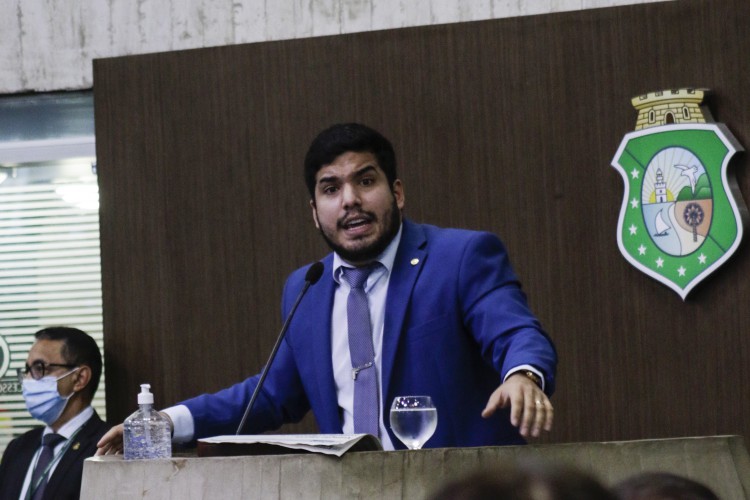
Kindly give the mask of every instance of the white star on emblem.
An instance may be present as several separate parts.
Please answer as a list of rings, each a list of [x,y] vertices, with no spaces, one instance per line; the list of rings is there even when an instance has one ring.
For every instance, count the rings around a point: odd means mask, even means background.
[[[701,254],[698,258],[700,264],[706,264],[707,257],[702,253]]]
[[[655,262],[656,262],[657,268],[659,268],[663,267],[664,261],[660,256]]]
[[[639,174],[638,170],[634,168],[631,172],[631,175],[633,179],[638,179],[639,175]]]
[[[630,235],[635,235],[637,232],[637,228],[636,226],[631,224],[631,225],[629,228]]]
[[[679,276],[685,276],[686,268],[685,270],[684,266],[680,266],[680,268],[678,268],[678,272]]]
[[[645,255],[646,251],[646,247],[645,246],[641,244],[638,249],[639,254],[641,255]]]
[[[633,198],[630,203],[632,208],[635,209],[637,209],[639,204],[638,200],[635,198]]]

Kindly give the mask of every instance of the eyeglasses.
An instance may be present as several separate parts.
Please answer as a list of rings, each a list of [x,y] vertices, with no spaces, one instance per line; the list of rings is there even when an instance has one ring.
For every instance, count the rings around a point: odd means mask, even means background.
[[[47,364],[41,361],[37,361],[30,365],[26,364],[24,368],[18,368],[17,371],[18,380],[22,383],[24,379],[30,374],[33,379],[39,380],[56,367],[73,368],[77,367],[79,365],[71,364],[61,364],[51,363]]]

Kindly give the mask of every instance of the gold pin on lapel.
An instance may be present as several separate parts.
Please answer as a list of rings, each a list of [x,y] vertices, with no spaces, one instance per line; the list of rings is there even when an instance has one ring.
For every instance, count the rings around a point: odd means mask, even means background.
[[[419,260],[418,258],[415,258],[411,259],[410,263],[412,266],[416,266],[419,262]]]
[[[73,443],[72,450],[76,451],[81,447],[80,442]]]

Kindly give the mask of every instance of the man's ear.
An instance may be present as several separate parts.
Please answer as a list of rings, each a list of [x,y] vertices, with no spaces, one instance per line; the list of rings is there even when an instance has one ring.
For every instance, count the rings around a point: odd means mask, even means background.
[[[397,205],[400,210],[403,210],[405,203],[405,195],[404,184],[400,179],[396,179],[393,183],[392,188],[392,192]]]
[[[75,392],[79,392],[84,389],[88,385],[91,380],[92,376],[92,371],[90,367],[86,365],[81,365],[76,373],[77,377],[73,389]]]
[[[312,215],[314,222],[315,225],[317,229],[320,229],[317,213],[315,201],[314,199],[311,199],[309,203],[312,211]]]

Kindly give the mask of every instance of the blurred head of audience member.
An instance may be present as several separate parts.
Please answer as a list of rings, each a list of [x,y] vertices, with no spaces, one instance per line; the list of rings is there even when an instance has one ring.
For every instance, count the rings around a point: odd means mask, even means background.
[[[521,462],[517,464],[507,464],[500,467],[473,473],[447,482],[428,498],[432,500],[603,500],[617,500],[617,497],[606,488],[594,477],[577,469],[538,462]]]
[[[644,472],[628,478],[615,485],[613,490],[621,500],[718,500],[718,496],[706,486],[696,481],[670,473],[660,472]]]

